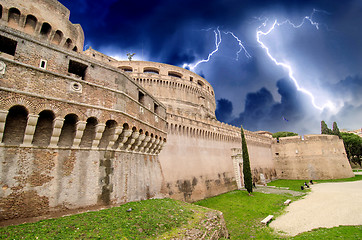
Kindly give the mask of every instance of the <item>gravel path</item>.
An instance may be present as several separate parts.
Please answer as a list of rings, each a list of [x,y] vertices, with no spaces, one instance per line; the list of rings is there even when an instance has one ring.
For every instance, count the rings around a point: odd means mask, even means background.
[[[312,191],[302,199],[291,203],[286,209],[287,213],[277,218],[268,225],[278,231],[283,231],[289,235],[294,236],[300,233],[317,228],[324,227],[329,228],[341,225],[362,225],[362,181],[357,181],[355,182],[329,183],[316,184],[312,186]]]

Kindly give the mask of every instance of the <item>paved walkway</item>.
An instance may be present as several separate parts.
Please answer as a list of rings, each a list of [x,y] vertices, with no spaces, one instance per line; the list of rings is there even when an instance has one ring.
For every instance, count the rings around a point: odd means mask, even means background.
[[[278,188],[274,188],[269,186],[267,187],[261,186],[257,186],[257,188],[254,188],[253,191],[256,192],[260,192],[268,194],[272,193],[273,194],[290,194],[294,196],[301,196],[307,194],[304,192],[300,192],[286,189]]]
[[[362,225],[362,181],[358,181],[354,182],[328,183],[316,184],[312,186],[312,191],[302,199],[291,203],[286,209],[287,213],[277,218],[268,225],[274,228],[278,231],[282,231],[293,236],[303,232],[322,227],[330,228],[341,225]]]

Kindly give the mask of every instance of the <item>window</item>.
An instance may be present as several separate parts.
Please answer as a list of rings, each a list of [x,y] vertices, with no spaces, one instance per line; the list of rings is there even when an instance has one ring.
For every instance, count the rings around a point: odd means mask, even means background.
[[[52,43],[59,45],[63,37],[63,33],[61,31],[57,30],[55,33],[54,37],[53,38]]]
[[[157,113],[158,115],[158,108],[159,108],[158,104],[154,103],[154,113]]]
[[[10,24],[10,25],[14,26],[18,25],[20,19],[20,15],[21,15],[19,10],[15,8],[10,8],[9,11],[9,16],[8,21]]]
[[[182,78],[182,74],[175,72],[170,72],[172,71],[168,72],[168,76],[179,78]]]
[[[29,33],[33,33],[36,27],[37,21],[36,17],[32,15],[28,15],[26,19],[25,27],[25,31]]]
[[[47,63],[47,61],[42,59],[41,60],[39,66],[40,68],[45,69],[46,69]]]
[[[143,72],[146,73],[155,74],[159,74],[159,70],[155,68],[144,68]]]
[[[81,77],[84,81],[85,77],[86,70],[88,66],[84,64],[71,60],[69,62],[68,72],[74,74],[79,77]]]
[[[118,67],[125,72],[133,72],[133,71],[132,67],[126,66],[121,66],[123,67]]]
[[[204,83],[200,80],[197,81],[197,82],[199,86],[204,86]]]
[[[49,33],[51,32],[51,28],[50,24],[49,24],[45,22],[45,23],[42,24],[42,27],[40,33],[43,37],[48,37]]]
[[[190,82],[192,82],[193,81],[193,77],[190,77]]]
[[[69,38],[68,38],[65,43],[64,46],[65,48],[70,49],[72,45],[72,40]]]
[[[139,92],[138,97],[138,101],[139,103],[144,104],[145,94],[140,91]]]
[[[16,51],[17,43],[17,41],[13,40],[3,36],[0,36],[0,52],[1,52],[14,56]]]

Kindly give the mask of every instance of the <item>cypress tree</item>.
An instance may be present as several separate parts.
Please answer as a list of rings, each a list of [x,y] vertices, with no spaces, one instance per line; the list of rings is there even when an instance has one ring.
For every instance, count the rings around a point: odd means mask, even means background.
[[[248,151],[243,128],[241,125],[241,130],[242,146],[243,164],[243,165],[244,185],[250,195],[251,191],[252,193],[252,178],[250,164]]]
[[[337,135],[341,140],[342,137],[336,122],[333,122],[333,130],[332,131],[333,135]]]
[[[321,134],[330,134],[328,135],[332,134],[332,130],[328,128],[327,123],[326,125],[325,121],[321,121]]]

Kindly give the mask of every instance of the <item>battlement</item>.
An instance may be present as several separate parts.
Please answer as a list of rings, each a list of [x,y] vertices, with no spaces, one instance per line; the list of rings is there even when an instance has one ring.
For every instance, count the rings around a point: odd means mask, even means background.
[[[317,134],[312,134],[310,135],[298,136],[282,137],[278,139],[280,140],[274,139],[273,138],[273,142],[276,143],[280,144],[295,143],[310,142],[315,141],[313,142],[320,141],[334,141],[339,140],[338,136],[334,135],[327,135],[321,134],[323,135]]]

